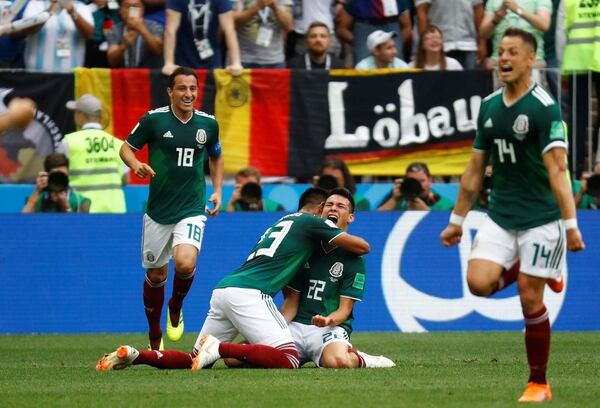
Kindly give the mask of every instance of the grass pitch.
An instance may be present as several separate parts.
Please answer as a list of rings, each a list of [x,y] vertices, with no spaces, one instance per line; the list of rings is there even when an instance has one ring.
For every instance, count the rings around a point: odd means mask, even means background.
[[[398,367],[387,369],[327,370],[306,366],[298,370],[227,369],[220,361],[213,369],[194,373],[186,370],[162,370],[141,366],[130,367],[124,370],[98,373],[93,367],[104,352],[113,351],[120,343],[143,347],[147,342],[143,334],[97,335],[0,335],[0,407],[276,407],[280,408],[297,407],[471,407],[514,406],[526,382],[528,373],[524,349],[523,333],[517,332],[496,333],[439,333],[417,334],[387,333],[357,333],[353,335],[353,345],[372,354],[384,354],[396,362]],[[600,352],[600,333],[554,333],[552,343],[549,378],[554,396],[550,406],[576,407],[597,406],[600,399]],[[196,336],[189,334],[179,343],[165,346],[190,351]]]

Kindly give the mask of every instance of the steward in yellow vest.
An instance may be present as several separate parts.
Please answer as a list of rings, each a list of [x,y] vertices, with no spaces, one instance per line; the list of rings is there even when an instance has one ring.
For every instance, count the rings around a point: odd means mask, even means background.
[[[564,0],[564,10],[565,14],[564,29],[566,33],[566,46],[564,52],[562,63],[562,69],[563,73],[581,73],[585,71],[591,71],[600,72],[600,2],[593,0]]]
[[[76,101],[67,102],[66,108],[74,111],[75,123],[80,130],[66,135],[64,139],[65,149],[70,161],[70,185],[77,191],[91,199],[90,213],[122,213],[126,212],[125,198],[123,190],[124,176],[124,165],[119,156],[119,150],[124,142],[102,130],[100,123],[102,108],[100,101],[94,96],[90,94],[84,94]]]

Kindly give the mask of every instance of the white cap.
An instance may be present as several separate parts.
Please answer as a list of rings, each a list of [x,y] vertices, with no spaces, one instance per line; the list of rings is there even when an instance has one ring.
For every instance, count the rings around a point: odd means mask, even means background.
[[[98,98],[91,94],[84,94],[77,101],[71,100],[66,103],[67,109],[72,110],[78,110],[90,115],[99,115],[102,111],[102,107],[101,103]]]
[[[397,36],[397,32],[387,32],[380,30],[376,30],[370,34],[367,38],[366,44],[368,49],[372,51],[378,46]]]

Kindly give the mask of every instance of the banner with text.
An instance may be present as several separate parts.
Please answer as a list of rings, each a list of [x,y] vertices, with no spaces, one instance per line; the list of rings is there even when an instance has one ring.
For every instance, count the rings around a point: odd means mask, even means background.
[[[311,177],[316,171],[321,161],[328,156],[337,156],[346,160],[355,175],[402,175],[407,164],[413,161],[425,161],[434,174],[460,175],[468,161],[481,99],[492,90],[492,78],[488,72],[423,72],[390,70],[364,71],[346,70],[320,71],[255,69],[245,71],[242,76],[233,78],[223,70],[198,70],[199,89],[196,107],[206,112],[215,114],[220,125],[226,172],[233,173],[245,166],[255,166],[266,176]],[[166,91],[167,79],[158,72],[143,69],[117,70],[77,68],[72,74],[7,73],[0,82],[0,112],[13,94],[33,97],[40,107],[35,121],[17,137],[36,147],[36,154],[14,146],[12,139],[0,138],[0,158],[6,156],[11,161],[0,161],[0,182],[30,182],[41,166],[40,156],[50,153],[64,134],[73,130],[72,114],[64,108],[65,101],[91,92],[101,100],[104,108],[103,126],[111,133],[123,140],[147,110],[169,104]],[[47,148],[40,150],[38,142],[43,138],[36,129],[41,125],[49,130],[51,143]],[[140,160],[147,160],[146,149],[139,153]],[[132,177],[133,184],[148,182]]]

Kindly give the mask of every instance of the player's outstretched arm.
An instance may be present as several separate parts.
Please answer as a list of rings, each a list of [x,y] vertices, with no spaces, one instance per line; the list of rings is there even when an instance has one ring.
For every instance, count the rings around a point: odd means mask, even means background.
[[[300,298],[300,292],[294,290],[286,286],[283,290],[284,301],[280,311],[283,316],[285,320],[288,324],[295,318],[299,306]]]
[[[133,170],[136,175],[141,178],[144,178],[148,176],[154,177],[156,173],[148,164],[141,162],[136,158],[133,150],[127,143],[123,143],[119,151],[119,154],[124,163]]]
[[[312,324],[319,327],[334,326],[341,324],[349,318],[352,312],[354,306],[355,300],[350,298],[344,297],[340,297],[340,303],[338,309],[327,316],[316,315],[311,319]]]
[[[462,225],[468,212],[477,198],[481,189],[487,161],[487,153],[480,151],[473,151],[469,162],[460,180],[460,187],[456,204],[450,218],[448,226],[441,233],[440,238],[443,245],[449,247],[459,243],[462,236]]]
[[[549,175],[549,180],[552,191],[560,209],[567,233],[567,249],[571,251],[579,251],[584,249],[585,247],[581,233],[577,225],[576,210],[575,202],[572,194],[566,166],[566,150],[559,147],[555,147],[546,152],[543,157],[544,163]]]
[[[367,241],[360,237],[348,233],[344,233],[337,236],[332,240],[331,239],[330,244],[343,248],[358,255],[362,255],[366,254],[370,252],[370,245]]]

